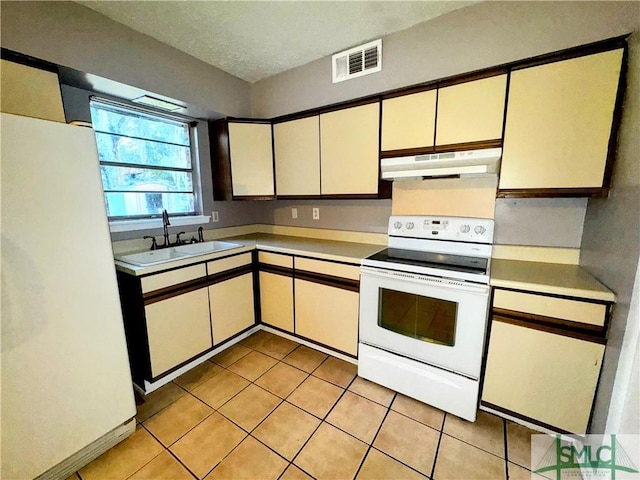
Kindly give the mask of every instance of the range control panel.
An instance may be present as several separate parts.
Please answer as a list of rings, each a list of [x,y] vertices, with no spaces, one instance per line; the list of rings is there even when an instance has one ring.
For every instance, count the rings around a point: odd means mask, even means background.
[[[483,243],[493,243],[494,221],[490,219],[465,217],[418,216],[390,216],[388,234],[391,236],[413,238],[437,239]]]

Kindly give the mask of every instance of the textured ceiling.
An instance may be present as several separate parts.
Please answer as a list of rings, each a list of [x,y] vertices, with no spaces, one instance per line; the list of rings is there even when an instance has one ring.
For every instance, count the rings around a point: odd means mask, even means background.
[[[308,1],[182,1],[82,1],[78,2],[116,21],[163,42],[251,83],[387,34],[398,31],[476,2],[468,1]]]

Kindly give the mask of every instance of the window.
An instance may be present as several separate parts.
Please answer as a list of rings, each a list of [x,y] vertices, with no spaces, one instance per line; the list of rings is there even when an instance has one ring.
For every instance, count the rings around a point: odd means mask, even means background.
[[[196,198],[193,163],[190,125],[186,122],[92,98],[90,106],[93,126],[95,132],[106,205],[109,220],[140,219],[158,217],[165,208],[170,215],[196,215]]]

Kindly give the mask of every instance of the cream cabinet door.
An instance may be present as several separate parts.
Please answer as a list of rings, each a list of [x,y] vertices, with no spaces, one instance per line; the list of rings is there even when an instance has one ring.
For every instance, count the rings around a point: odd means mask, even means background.
[[[582,434],[586,432],[605,347],[596,343],[506,323],[494,320],[492,324],[482,397],[483,401],[572,433]]]
[[[381,150],[385,151],[424,147],[432,147],[434,143],[434,134],[436,114],[436,89],[423,92],[386,99],[382,101],[382,143]]]
[[[438,90],[436,136],[436,146],[491,140],[501,140],[502,133],[506,92],[507,74],[490,77],[442,88]]]
[[[209,317],[209,303],[206,287],[156,302],[146,306],[145,310],[151,366],[151,375],[155,377],[212,347],[211,331]]]
[[[260,290],[261,319],[263,323],[294,333],[294,320],[293,281],[292,277],[265,272],[259,272]]]
[[[602,187],[623,54],[621,49],[606,52],[524,69],[512,72],[508,100],[503,152],[499,189],[597,188]]]
[[[248,273],[210,286],[209,291],[211,317],[214,345],[218,344],[247,328],[255,324],[255,317],[253,287],[253,277],[252,273]]]
[[[239,123],[229,122],[229,142],[231,165],[232,188],[234,196],[274,196],[274,183],[272,143],[272,132],[270,124],[250,123]]]
[[[351,355],[357,355],[358,335],[358,308],[359,296],[357,292],[350,291],[295,278],[295,333],[297,334]]]
[[[380,103],[373,103],[365,105],[339,110],[320,115],[321,161],[321,191],[322,195],[347,194],[377,194],[379,178],[379,119]]]
[[[65,117],[58,75],[55,73],[1,59],[1,68],[2,74],[0,78],[1,84],[0,110],[3,112],[65,123]]]
[[[273,126],[276,179],[276,195],[320,195],[320,136],[319,115],[315,116],[276,124]]]

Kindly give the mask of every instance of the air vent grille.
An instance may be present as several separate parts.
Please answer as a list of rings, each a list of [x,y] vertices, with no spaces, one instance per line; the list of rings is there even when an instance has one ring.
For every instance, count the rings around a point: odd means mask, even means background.
[[[335,83],[380,71],[382,67],[382,41],[380,39],[336,54],[332,56],[333,78],[333,83]]]

